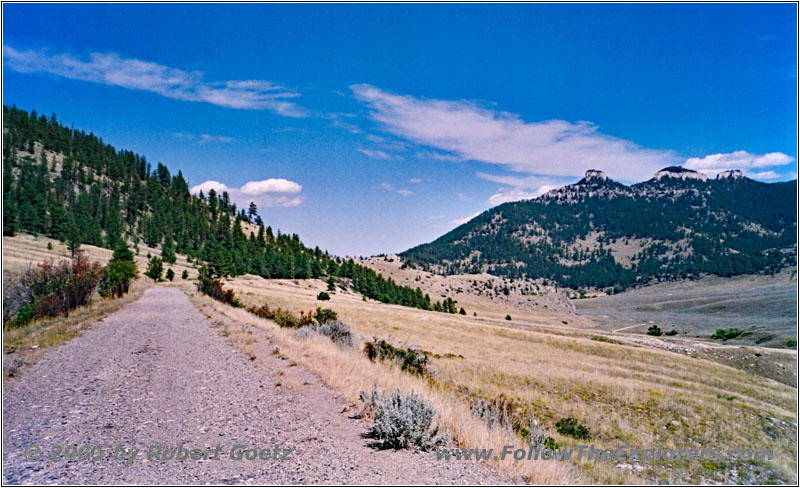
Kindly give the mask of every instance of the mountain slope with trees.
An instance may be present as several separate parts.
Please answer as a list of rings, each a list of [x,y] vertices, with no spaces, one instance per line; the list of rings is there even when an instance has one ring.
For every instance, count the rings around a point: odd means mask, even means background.
[[[545,279],[557,285],[577,290],[588,288],[618,291],[637,284],[697,277],[706,274],[729,276],[750,273],[770,273],[796,262],[797,202],[796,181],[766,184],[747,178],[737,171],[728,171],[711,181],[698,172],[671,166],[659,172],[653,179],[631,186],[611,181],[603,172],[591,170],[578,183],[553,190],[536,199],[503,204],[487,211],[436,240],[410,249],[400,255],[407,263],[446,274],[487,272],[512,278]]]
[[[353,261],[334,257],[316,247],[312,249],[303,245],[298,235],[277,233],[263,223],[253,202],[247,209],[237,209],[227,192],[192,195],[181,172],[174,174],[161,162],[154,167],[145,158],[131,151],[117,150],[96,136],[61,125],[54,114],[49,117],[11,107],[3,106],[3,234],[9,236],[22,232],[59,239],[75,250],[83,243],[114,249],[123,241],[131,242],[136,250],[139,241],[161,249],[165,262],[174,262],[176,252],[207,268],[210,276],[233,276],[250,273],[266,278],[308,279],[327,278],[330,287],[347,286],[371,299],[428,310],[445,310],[443,303],[433,301],[420,290],[402,286]],[[256,230],[244,233],[244,222]]]

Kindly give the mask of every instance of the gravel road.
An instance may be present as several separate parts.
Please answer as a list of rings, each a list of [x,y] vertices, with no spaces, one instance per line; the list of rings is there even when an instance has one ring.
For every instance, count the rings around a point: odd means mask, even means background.
[[[3,412],[3,484],[307,484],[335,483],[364,484],[504,484],[510,481],[489,467],[469,462],[437,461],[434,454],[373,449],[362,435],[368,428],[366,422],[342,411],[349,405],[308,371],[291,368],[307,380],[299,393],[276,384],[275,369],[288,366],[283,358],[261,353],[254,362],[229,342],[177,287],[153,287],[145,292],[142,298],[92,327],[81,336],[53,350],[4,385]],[[186,450],[201,449],[211,459],[161,460],[146,458],[151,445],[175,449],[181,444]],[[102,454],[95,448],[93,455],[98,460],[47,460],[58,453],[54,445],[105,446]],[[232,447],[258,448],[256,460],[229,458],[245,453]],[[37,455],[30,446],[39,446],[45,459],[33,462],[25,458]],[[262,351],[269,347],[267,338],[254,333]],[[279,459],[290,448],[289,460],[275,460],[277,446]],[[140,452],[130,461],[125,460],[135,448]],[[87,447],[79,454],[93,456]]]

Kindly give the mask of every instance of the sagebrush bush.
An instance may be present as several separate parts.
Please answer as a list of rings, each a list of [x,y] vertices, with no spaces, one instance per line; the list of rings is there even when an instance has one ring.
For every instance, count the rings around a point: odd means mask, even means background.
[[[330,300],[330,296],[327,292],[323,291],[317,295],[317,300],[324,301]]]
[[[316,334],[325,336],[340,347],[349,348],[353,347],[354,343],[353,333],[349,326],[339,321],[332,321],[320,324],[308,325],[300,328],[295,335],[299,338],[304,339]]]
[[[434,424],[436,412],[434,406],[415,393],[404,393],[399,390],[389,393],[380,393],[374,386],[372,392],[360,391],[360,397],[365,405],[365,413],[373,419],[373,424],[368,434],[372,438],[378,440],[383,447],[398,449],[414,448],[423,451],[428,451],[448,443],[450,439],[450,432],[439,434],[439,426]]]
[[[399,363],[402,371],[421,376],[427,375],[427,366],[428,358],[424,352],[410,348],[406,349],[396,347],[384,340],[374,337],[372,342],[366,341],[364,348],[364,352],[371,361],[395,361]]]

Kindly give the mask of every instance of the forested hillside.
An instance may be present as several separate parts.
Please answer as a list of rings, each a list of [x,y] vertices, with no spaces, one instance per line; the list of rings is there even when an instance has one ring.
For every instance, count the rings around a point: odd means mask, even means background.
[[[113,249],[120,240],[160,247],[167,262],[176,251],[207,267],[212,275],[240,275],[248,272],[267,278],[326,278],[332,286],[347,286],[369,298],[429,310],[444,310],[443,305],[416,289],[401,286],[352,261],[332,257],[318,248],[311,249],[304,246],[297,235],[276,233],[262,222],[254,204],[246,210],[237,208],[227,193],[192,195],[181,172],[174,174],[161,162],[154,167],[143,156],[105,144],[97,136],[60,125],[55,115],[49,117],[11,107],[3,106],[3,234],[9,236],[20,231],[60,239],[74,249],[85,243]],[[245,222],[251,224],[249,233],[242,230]]]
[[[401,254],[407,262],[448,274],[485,272],[513,278],[543,278],[564,287],[605,289],[611,293],[639,283],[696,277],[705,274],[728,276],[750,273],[772,272],[796,262],[796,212],[797,206],[796,181],[767,184],[748,179],[735,171],[725,172],[714,180],[707,180],[704,175],[682,168],[666,168],[650,180],[629,187],[608,179],[601,171],[591,171],[578,183],[554,190],[536,199],[504,204],[488,211],[430,243],[415,247]]]

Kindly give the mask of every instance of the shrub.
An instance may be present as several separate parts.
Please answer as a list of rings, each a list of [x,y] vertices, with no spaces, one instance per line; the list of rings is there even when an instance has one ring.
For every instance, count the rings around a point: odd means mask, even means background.
[[[169,281],[173,281],[175,275],[174,271],[170,268],[169,268],[166,273],[166,277]]]
[[[184,280],[188,279],[189,275],[187,270],[183,270],[182,275],[181,273],[181,278]]]
[[[317,295],[317,300],[324,301],[330,300],[330,296],[327,292],[323,291]]]
[[[310,337],[312,335],[317,334],[325,336],[340,347],[349,348],[353,347],[354,342],[352,330],[345,324],[337,320],[338,321],[331,321],[320,324],[309,325],[299,328],[296,333],[297,337],[303,339]]]
[[[714,334],[710,337],[713,339],[720,339],[724,341],[736,338],[742,335],[742,331],[738,329],[734,328],[730,328],[728,329],[720,329],[716,330]]]
[[[130,281],[135,278],[138,273],[136,265],[133,261],[112,261],[104,268],[104,275],[98,290],[101,296],[106,297],[121,297],[129,291]]]
[[[332,342],[342,347],[351,348],[354,344],[352,330],[345,324],[337,320],[322,323],[315,326],[316,332],[330,338]]]
[[[649,327],[647,331],[647,335],[656,336],[660,336],[662,335],[662,331],[658,326],[654,324]]]
[[[462,307],[461,306],[459,313],[461,315],[466,315],[466,312],[464,308]]]
[[[21,326],[26,324],[35,318],[36,314],[36,310],[32,303],[24,303],[18,310],[14,321],[14,325]]]
[[[161,280],[161,276],[163,271],[163,263],[162,259],[156,256],[154,256],[149,259],[148,267],[145,273],[145,275],[157,282]]]
[[[219,279],[213,279],[206,273],[201,270],[201,271],[197,285],[198,290],[216,300],[235,307],[243,307],[242,303],[236,297],[232,290],[224,290],[222,283]]]
[[[577,419],[569,417],[567,418],[563,418],[556,422],[556,430],[561,434],[582,440],[588,440],[591,438],[589,430],[587,427],[579,423]]]
[[[380,394],[376,387],[371,392],[361,391],[360,398],[365,404],[365,411],[374,422],[367,436],[380,441],[381,447],[399,449],[413,448],[423,451],[427,451],[446,444],[450,438],[449,431],[439,435],[439,426],[433,424],[436,412],[434,406],[415,393],[404,393],[399,390],[388,394]]]
[[[505,320],[510,321],[512,320],[512,317],[510,315],[506,315]]]
[[[41,263],[35,267],[29,267],[15,282],[8,285],[11,289],[8,299],[4,298],[4,308],[16,308],[7,312],[9,317],[14,316],[14,325],[22,325],[37,317],[52,317],[63,313],[66,316],[70,310],[89,303],[95,288],[103,275],[102,267],[99,263],[90,261],[79,252],[72,261],[63,261],[57,264],[50,260]]]
[[[317,308],[313,316],[317,323],[322,324],[326,322],[337,321],[338,319],[338,314],[334,310],[326,308],[325,309]]]
[[[99,292],[102,297],[121,297],[128,292],[130,281],[136,278],[138,274],[138,270],[134,261],[134,256],[123,240],[116,247],[110,261],[104,269],[104,275],[99,287]]]
[[[404,349],[393,346],[385,340],[379,340],[375,337],[372,342],[366,341],[364,348],[364,352],[371,361],[395,361],[399,363],[402,370],[415,375],[424,376],[428,373],[426,368],[428,359],[424,352],[410,348]]]
[[[666,333],[665,334],[665,335],[670,336],[674,336],[678,335],[679,332],[675,329],[673,329]]]

